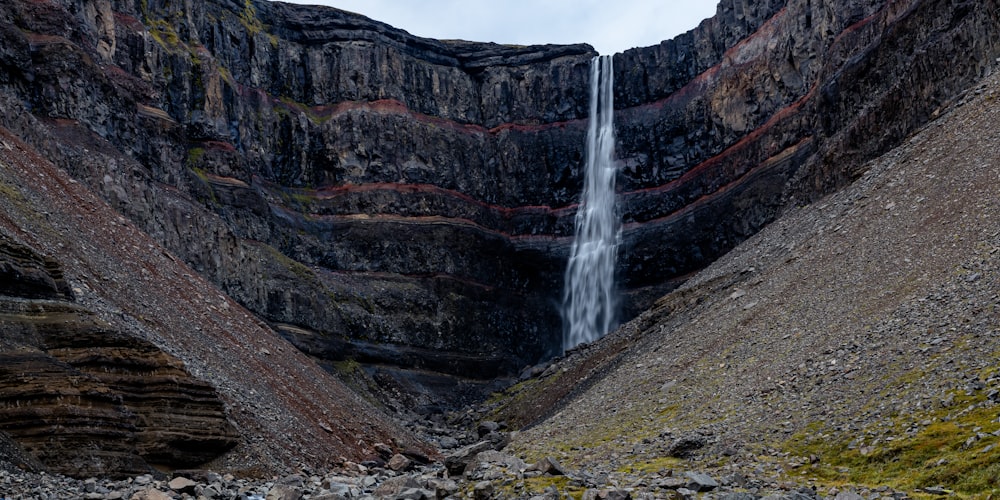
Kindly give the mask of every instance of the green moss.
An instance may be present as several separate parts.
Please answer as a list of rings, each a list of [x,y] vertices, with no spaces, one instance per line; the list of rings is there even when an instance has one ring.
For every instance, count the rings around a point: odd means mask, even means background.
[[[222,79],[226,82],[231,86],[235,86],[236,84],[234,77],[232,75],[231,71],[227,68],[221,65],[217,66],[217,68]]]
[[[656,457],[638,461],[637,462],[620,466],[618,470],[619,472],[631,474],[655,474],[666,470],[670,470],[684,466],[686,462],[682,459],[671,457]]]
[[[0,196],[14,202],[22,203],[26,201],[23,195],[20,190],[13,186],[8,185],[0,182]]]
[[[307,266],[287,256],[271,246],[267,246],[267,248],[275,259],[278,262],[284,267],[300,278],[317,285],[319,284],[318,278],[313,271]]]
[[[624,462],[619,467],[624,470],[661,470],[657,467],[672,463],[672,459],[644,454],[634,454],[632,451],[636,445],[646,440],[658,439],[665,426],[675,419],[679,407],[675,405],[665,407],[653,408],[637,405],[627,409],[622,409],[599,420],[577,426],[574,433],[568,436],[555,445],[555,450],[535,448],[528,442],[516,451],[530,462],[555,453],[560,459],[573,466],[582,466],[586,461],[614,455],[619,455]]]
[[[510,404],[513,400],[523,397],[535,386],[551,378],[542,379],[535,377],[519,382],[508,388],[498,392],[493,393],[486,401],[486,405],[494,407],[495,409],[492,416],[498,416],[501,408],[505,405]]]
[[[371,377],[367,375],[361,364],[357,361],[353,359],[347,359],[324,365],[328,371],[332,371],[341,381],[349,386],[357,394],[374,407],[382,408],[388,411],[392,411],[375,395],[380,393],[382,389]]]
[[[202,60],[198,55],[196,50],[192,49],[189,49],[189,53],[191,64],[191,72],[192,86],[195,91],[199,90],[203,91],[205,87],[204,82],[204,73],[202,67]]]
[[[218,205],[219,203],[207,173],[201,168],[192,166],[192,163],[188,163],[189,169],[195,176],[205,189],[208,195],[208,200],[213,204]]]
[[[799,469],[801,474],[817,478],[830,485],[850,483],[872,486],[888,485],[898,490],[913,491],[932,486],[944,485],[965,498],[1000,494],[1000,438],[992,434],[1000,430],[997,406],[986,401],[984,391],[974,394],[952,393],[954,400],[948,407],[914,414],[893,416],[891,432],[881,440],[867,445],[847,442],[851,437],[824,434],[822,425],[816,425],[792,437],[783,448],[793,455],[819,457],[819,463]],[[856,432],[850,436],[864,436],[865,432]],[[908,433],[906,429],[919,429]]]
[[[492,408],[487,419],[497,421],[506,421],[515,427],[523,427],[532,423],[522,418],[523,408],[527,405],[532,405],[538,395],[546,392],[548,388],[560,380],[562,373],[556,373],[545,377],[534,377],[518,383],[502,391],[497,392],[491,395],[486,404]]]
[[[288,193],[289,199],[302,207],[302,209],[307,211],[311,210],[311,206],[316,200],[315,196],[310,194],[305,193],[298,191]]]
[[[263,33],[267,37],[269,42],[272,47],[277,47],[278,43],[278,37],[272,34],[267,33],[265,25],[258,18],[256,9],[251,0],[244,0],[244,8],[238,15],[240,21],[249,35],[256,36]]]
[[[189,167],[192,167],[200,162],[205,153],[205,148],[196,147],[188,150],[188,153],[186,163]],[[199,177],[203,179],[203,180],[207,180],[203,171],[200,171]],[[192,170],[198,170],[197,168]],[[198,172],[195,173],[198,175]]]
[[[353,359],[344,359],[346,360],[336,361],[332,365],[337,372],[343,375],[352,375],[358,372],[361,368],[360,363]]]
[[[198,179],[205,183],[209,183],[208,174],[204,170],[200,168],[194,167],[195,168],[190,168],[191,172],[195,174]]]
[[[157,43],[168,50],[176,50],[180,45],[180,39],[173,27],[165,19],[157,19],[153,20],[147,19],[148,32]]]
[[[516,483],[507,483],[496,489],[497,497],[502,498],[530,497],[544,494],[546,489],[554,487],[563,494],[567,495],[571,498],[576,499],[581,499],[586,490],[582,486],[571,485],[571,479],[565,476],[554,476],[545,475],[537,477],[527,478]]]
[[[304,104],[296,101],[286,96],[283,96],[278,99],[286,107],[276,107],[275,111],[279,114],[291,115],[293,111],[297,112],[303,115],[314,125],[320,125],[327,119],[317,114],[312,108]]]

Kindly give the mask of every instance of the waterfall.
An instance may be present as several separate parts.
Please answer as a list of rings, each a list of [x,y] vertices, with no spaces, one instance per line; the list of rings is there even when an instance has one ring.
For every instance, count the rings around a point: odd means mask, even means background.
[[[583,190],[575,221],[575,235],[565,275],[562,313],[563,317],[563,350],[568,350],[581,343],[597,340],[616,326],[616,313],[617,303],[614,279],[617,248],[620,240],[620,223],[616,207],[615,190],[616,169],[614,163],[613,98],[612,56],[597,56],[592,61],[590,83],[590,114],[586,142],[586,170]]]

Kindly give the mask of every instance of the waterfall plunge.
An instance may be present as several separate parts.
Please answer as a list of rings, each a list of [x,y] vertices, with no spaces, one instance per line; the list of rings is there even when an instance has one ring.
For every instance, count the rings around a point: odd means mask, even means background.
[[[614,163],[613,98],[612,56],[597,56],[592,60],[590,91],[590,113],[586,146],[586,168],[583,192],[575,220],[575,236],[565,275],[563,302],[563,350],[568,350],[581,343],[597,340],[617,325],[616,311],[617,305],[614,277],[617,248],[620,240],[620,223],[616,207],[615,190],[616,169]]]

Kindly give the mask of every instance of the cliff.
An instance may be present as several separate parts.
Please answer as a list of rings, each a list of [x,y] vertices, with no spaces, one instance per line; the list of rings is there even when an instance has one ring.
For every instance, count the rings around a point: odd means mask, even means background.
[[[1000,430],[996,417],[1000,388],[996,367],[1000,344],[1000,322],[995,305],[1000,297],[1000,157],[996,155],[1000,128],[1000,75],[994,73],[959,95],[936,118],[889,152],[863,165],[865,173],[844,189],[787,213],[661,299],[654,306],[601,341],[580,348],[496,401],[505,406],[496,416],[523,428],[510,447],[528,462],[550,455],[578,477],[593,478],[608,470],[608,485],[627,485],[657,497],[690,483],[681,471],[701,472],[743,495],[762,497],[778,485],[781,496],[811,498],[922,495],[987,496],[997,488]]]
[[[4,107],[10,127],[33,129],[37,146],[234,298],[287,332],[313,332],[292,339],[313,354],[343,358],[345,350],[366,361],[398,363],[481,379],[512,373],[558,346],[559,319],[553,305],[560,286],[560,242],[551,236],[570,233],[572,208],[548,208],[568,205],[580,184],[573,171],[580,157],[589,46],[515,48],[417,39],[385,25],[339,11],[266,3],[145,4],[141,7],[96,2],[79,13],[59,4],[13,4],[4,8],[13,28],[7,31],[9,105]],[[23,124],[27,115],[39,116],[44,124]]]
[[[346,460],[361,461],[376,456],[375,443],[395,442],[404,448],[427,449],[386,415],[361,399],[277,334],[76,181],[6,130],[0,128],[0,326],[0,432],[5,442],[12,438],[22,450],[4,451],[7,456],[30,456],[51,472],[82,476],[121,476],[202,467],[206,464],[244,476],[282,473],[293,467],[332,467]]]
[[[414,404],[431,407],[443,396],[453,404],[479,396],[494,380],[559,353],[561,329],[557,310],[582,174],[589,60],[595,52],[587,45],[518,47],[425,39],[341,10],[256,1],[13,0],[0,5],[0,125],[96,195],[166,250],[262,321],[246,327],[267,339],[276,332],[326,366],[343,359],[361,360],[367,373],[436,391],[433,396],[418,394]],[[713,18],[671,41],[615,55],[615,96],[624,226],[621,266],[625,318],[630,318],[786,211],[846,185],[865,172],[864,161],[884,152],[930,119],[943,104],[994,67],[999,11],[994,2],[844,0],[823,4],[806,0],[755,2],[724,0]],[[31,235],[41,230],[31,221],[12,225]]]

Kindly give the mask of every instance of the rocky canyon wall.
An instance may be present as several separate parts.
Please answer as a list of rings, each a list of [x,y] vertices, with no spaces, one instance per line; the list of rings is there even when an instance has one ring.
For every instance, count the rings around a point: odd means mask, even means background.
[[[272,475],[297,467],[328,468],[346,460],[360,462],[377,456],[373,444],[392,442],[402,450],[430,450],[288,342],[100,199],[82,182],[73,179],[5,128],[0,128],[0,378],[0,462],[78,476],[118,476],[207,467],[242,475]]]
[[[423,39],[371,20],[338,10],[247,0],[17,0],[0,5],[0,122],[52,158],[176,254],[311,355],[484,379],[507,374],[558,352],[561,332],[557,307],[582,177],[588,66],[594,51],[587,45],[522,47]],[[887,149],[934,115],[933,111],[995,65],[999,21],[996,2],[897,1],[723,0],[715,17],[673,40],[615,55],[616,117],[625,226],[621,270],[628,317],[787,210],[851,182],[861,161]]]

